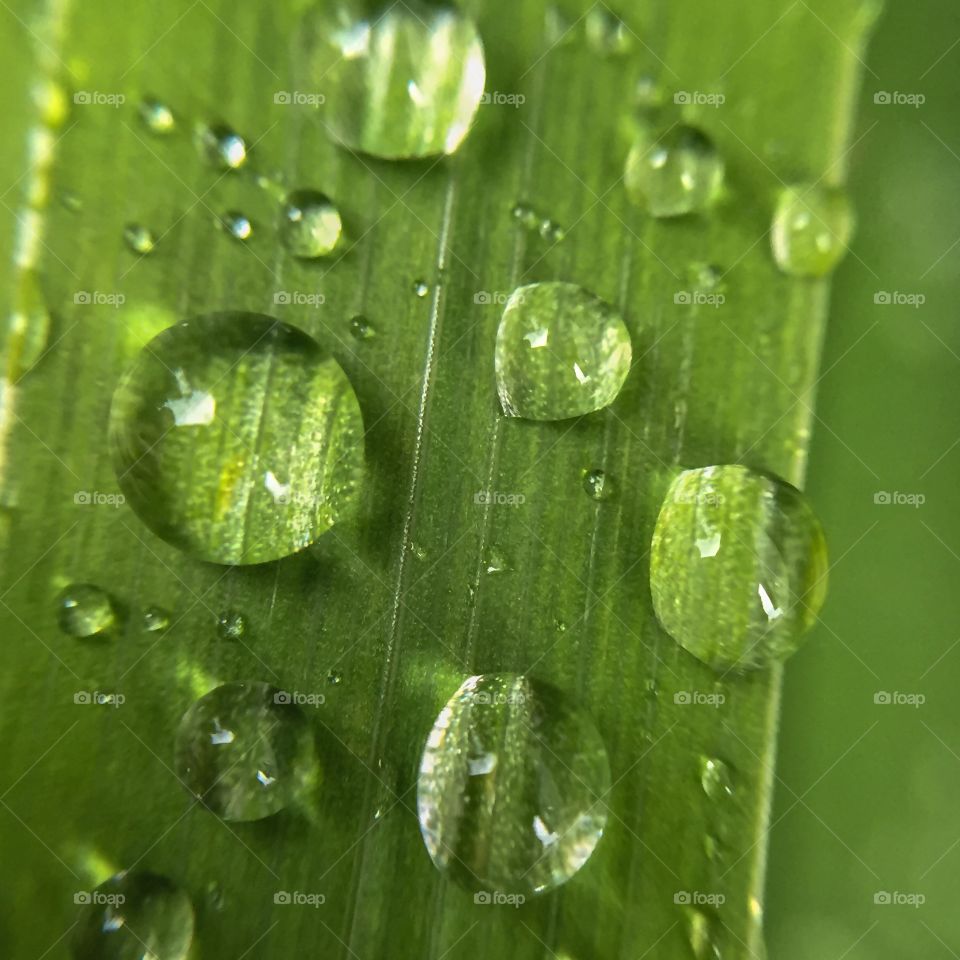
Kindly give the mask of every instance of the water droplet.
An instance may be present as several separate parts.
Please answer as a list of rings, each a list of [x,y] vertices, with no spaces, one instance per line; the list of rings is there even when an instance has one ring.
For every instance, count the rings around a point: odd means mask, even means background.
[[[598,501],[608,499],[612,493],[612,486],[611,482],[603,470],[598,469],[594,469],[585,472],[583,476],[583,486],[586,493],[593,499]]]
[[[137,960],[148,957],[152,960],[186,960],[194,933],[194,912],[187,895],[166,878],[149,872],[123,872],[114,876],[91,892],[84,894],[84,904],[71,936],[71,953],[76,960]]]
[[[428,556],[426,549],[421,545],[415,542],[411,541],[410,546],[410,552],[418,561],[425,562]]]
[[[469,888],[540,893],[564,883],[584,865],[601,837],[607,817],[603,800],[610,786],[610,770],[605,746],[591,719],[554,687],[522,676],[503,674],[472,677],[464,682],[438,716],[425,747],[418,777],[418,810],[422,836],[435,865]]]
[[[69,190],[64,190],[59,197],[61,203],[65,209],[72,213],[80,213],[83,208],[83,201],[79,195]]]
[[[648,74],[639,78],[635,86],[634,95],[637,106],[644,110],[652,110],[662,105],[664,100],[664,91],[656,79]]]
[[[692,286],[699,291],[709,293],[718,291],[722,283],[724,272],[722,268],[714,264],[699,262],[694,262],[689,266],[688,275]]]
[[[540,222],[540,218],[536,211],[531,207],[525,204],[516,203],[511,211],[511,216],[527,229],[533,230],[537,228]]]
[[[329,669],[326,679],[328,684],[335,685],[339,685],[343,679],[343,675],[341,671],[334,669]]]
[[[699,764],[699,772],[701,785],[707,796],[714,800],[720,800],[733,795],[734,791],[732,777],[728,766],[719,759],[701,756]]]
[[[781,190],[776,204],[771,231],[771,245],[775,261],[782,271],[793,276],[818,277],[826,275],[838,264],[845,254],[853,232],[854,216],[847,195],[840,189],[818,186],[791,186]]]
[[[172,133],[176,125],[174,114],[167,105],[154,98],[146,98],[139,103],[138,112],[141,120],[150,132],[157,135],[166,135]]]
[[[372,338],[375,334],[375,329],[365,316],[357,315],[350,320],[350,333],[358,340],[364,340]]]
[[[215,688],[193,704],[182,717],[176,734],[175,761],[177,775],[196,798],[225,820],[245,821],[262,819],[292,805],[308,801],[320,782],[320,770],[313,736],[308,722],[300,708],[289,702],[289,695],[265,683],[230,682]]]
[[[626,24],[622,20],[601,4],[595,4],[586,15],[585,28],[587,42],[593,51],[604,56],[621,55],[629,52],[633,46],[633,36]]]
[[[822,530],[803,493],[779,478],[738,465],[723,465],[685,471],[673,479],[657,520],[652,543],[650,579],[654,607],[662,626],[689,652],[714,668],[754,669],[788,657],[800,644],[803,635],[816,619],[826,592],[827,556]]]
[[[12,309],[9,321],[9,332],[6,343],[8,377],[14,382],[31,370],[47,351],[53,321],[39,275],[34,269],[21,269],[14,274],[12,296]]]
[[[68,586],[60,594],[57,601],[59,627],[63,632],[73,637],[86,638],[102,635],[108,632],[115,626],[117,619],[116,609],[110,595],[100,587],[87,583],[76,583]]]
[[[226,641],[239,641],[245,635],[247,623],[243,614],[237,611],[227,610],[220,613],[217,618],[217,634],[220,639]]]
[[[126,501],[155,534],[198,558],[225,564],[252,564],[277,559],[308,546],[348,512],[355,500],[364,460],[364,430],[357,397],[340,365],[305,332],[257,313],[227,312],[201,316],[166,329],[146,345],[118,385],[111,408],[110,440],[113,463]]]
[[[542,239],[555,243],[562,241],[566,235],[564,228],[554,220],[541,214],[534,208],[518,202],[511,210],[511,216],[525,229],[538,233]]]
[[[429,293],[430,289],[427,283],[422,280],[416,280],[413,285],[413,293],[419,298],[425,298]]]
[[[341,236],[342,224],[340,213],[329,198],[314,190],[299,190],[291,193],[283,206],[281,221],[281,238],[288,251],[295,257],[308,259],[326,256],[334,250]]]
[[[702,131],[688,125],[676,125],[654,140],[648,132],[641,133],[627,156],[624,177],[625,185],[631,200],[643,206],[651,216],[662,218],[674,217],[705,211],[716,198],[723,183],[724,163],[713,143]]]
[[[487,574],[496,574],[506,572],[510,569],[505,556],[499,548],[494,547],[490,547],[487,551],[486,555],[485,568]]]
[[[691,907],[685,907],[688,941],[694,956],[698,960],[720,960],[721,952],[716,940],[716,920],[704,911]]]
[[[46,77],[33,84],[31,91],[31,95],[38,112],[40,121],[46,126],[52,129],[59,129],[66,121],[70,113],[70,99],[64,86],[51,77]]]
[[[237,170],[246,163],[248,152],[247,144],[243,137],[228,126],[218,124],[211,126],[199,124],[195,131],[195,140],[199,153],[212,165],[223,170]]]
[[[150,606],[144,611],[142,624],[145,632],[161,632],[169,628],[171,618],[169,613],[165,610],[157,606]]]
[[[455,9],[407,2],[389,7],[372,19],[346,14],[325,29],[327,44],[316,52],[314,75],[327,93],[324,116],[332,135],[343,145],[366,154],[393,160],[454,153],[469,131],[484,91],[485,71],[483,46],[473,22]]]
[[[576,33],[574,29],[574,23],[556,4],[551,4],[545,9],[544,24],[545,34],[547,42],[551,48],[569,44],[575,39]]]
[[[500,402],[506,415],[538,420],[560,420],[599,410],[613,402],[629,372],[631,361],[630,335],[621,317],[613,307],[577,285],[563,282],[546,282],[520,287],[511,294],[503,314],[496,340],[495,363]]]
[[[719,842],[716,837],[710,834],[706,834],[703,838],[703,844],[704,852],[708,859],[715,860],[719,854]]]
[[[541,237],[546,240],[555,243],[562,241],[565,237],[565,230],[558,224],[549,218],[545,218],[539,223],[538,231]]]
[[[154,250],[156,242],[155,236],[148,227],[136,223],[125,226],[123,235],[125,243],[132,252],[142,255],[147,255]]]
[[[222,230],[238,241],[245,242],[253,235],[253,225],[246,215],[237,211],[228,211],[219,217],[217,224]]]

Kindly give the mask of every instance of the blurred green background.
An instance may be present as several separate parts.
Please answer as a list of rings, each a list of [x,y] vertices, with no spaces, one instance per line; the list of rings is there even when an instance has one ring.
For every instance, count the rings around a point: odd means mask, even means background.
[[[860,223],[857,238],[834,283],[810,455],[808,489],[828,532],[832,550],[831,593],[815,636],[787,666],[768,873],[767,936],[770,956],[779,960],[958,956],[960,917],[955,909],[960,865],[960,822],[955,799],[960,788],[960,719],[955,688],[960,664],[960,520],[956,496],[960,446],[960,336],[957,321],[960,298],[960,112],[960,8],[933,0],[888,2],[868,51],[849,176]],[[922,494],[922,506],[874,503],[876,492]],[[922,94],[921,106],[875,103],[876,93]],[[880,292],[923,295],[920,306],[874,303]],[[922,705],[876,704],[878,692],[924,696]],[[879,892],[922,895],[923,905],[874,903]]]

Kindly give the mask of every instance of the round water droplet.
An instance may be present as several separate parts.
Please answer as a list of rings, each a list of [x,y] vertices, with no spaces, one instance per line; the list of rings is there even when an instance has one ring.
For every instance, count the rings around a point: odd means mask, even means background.
[[[280,558],[308,546],[348,512],[355,499],[363,468],[364,430],[357,398],[341,366],[304,332],[260,314],[229,312],[200,316],[165,330],[147,344],[117,386],[110,414],[110,441],[113,464],[126,501],[155,534],[198,558],[225,564],[252,564]]]
[[[128,224],[124,229],[124,240],[129,249],[133,252],[142,255],[147,255],[154,250],[156,242],[153,232],[146,226],[139,224]]]
[[[84,904],[71,935],[71,952],[75,960],[144,960],[183,960],[187,957],[194,931],[194,911],[185,893],[164,877],[148,872],[124,872],[116,875],[92,891],[81,895]]]
[[[169,613],[165,610],[157,606],[150,606],[144,611],[142,623],[144,631],[149,632],[161,632],[169,628],[171,618]]]
[[[229,610],[220,613],[217,618],[217,635],[221,640],[230,641],[239,641],[246,634],[246,619],[243,614],[237,611]]]
[[[365,316],[357,315],[350,320],[350,333],[358,340],[364,340],[372,338],[375,334],[375,329]]]
[[[832,271],[846,253],[853,232],[854,216],[847,195],[840,189],[818,186],[800,186],[785,187],[778,196],[771,231],[771,245],[775,261],[782,271],[793,276],[808,277],[821,277]]]
[[[333,685],[337,685],[341,683],[343,679],[343,675],[341,671],[334,669],[328,671],[326,679],[329,684]]]
[[[157,135],[168,135],[175,129],[176,123],[174,115],[170,108],[159,100],[152,98],[146,98],[139,104],[138,111],[141,120],[150,132]]]
[[[538,420],[561,420],[599,410],[613,402],[629,372],[631,361],[630,335],[621,317],[613,307],[574,283],[545,282],[517,288],[509,298],[497,333],[495,364],[500,401],[506,415]]]
[[[430,289],[427,283],[422,280],[416,280],[414,283],[412,288],[415,295],[419,298],[425,298],[429,293]]]
[[[227,211],[218,219],[217,224],[222,230],[235,239],[244,242],[251,238],[253,231],[253,224],[246,215],[238,211]]]
[[[259,820],[290,806],[309,801],[320,782],[320,770],[312,731],[301,709],[290,702],[290,695],[262,682],[247,683],[235,682],[219,686],[195,702],[181,719],[176,735],[175,762],[177,775],[194,796],[222,818],[233,821]]]
[[[583,486],[586,493],[593,499],[598,501],[608,499],[612,493],[612,485],[604,471],[598,469],[594,469],[585,472],[583,476]]]
[[[607,815],[604,799],[610,787],[610,770],[605,746],[591,719],[554,687],[522,676],[503,674],[472,677],[465,681],[440,713],[427,740],[418,777],[418,812],[423,840],[436,866],[464,885],[485,890],[539,893],[564,883],[585,864],[602,835]]]
[[[246,163],[248,152],[247,144],[243,137],[228,126],[218,125],[208,126],[200,123],[195,130],[195,141],[199,152],[210,164],[223,170],[237,170]]]
[[[653,602],[660,623],[687,651],[715,668],[753,669],[787,657],[796,649],[821,608],[826,592],[827,557],[822,528],[802,493],[779,478],[738,465],[722,465],[686,471],[674,478],[657,520],[652,543],[650,578]]]
[[[645,208],[650,215],[661,219],[705,211],[717,197],[723,182],[724,164],[712,141],[701,130],[685,125],[676,125],[655,139],[645,132],[638,137],[628,155],[624,175],[625,186],[631,199]]]
[[[281,220],[281,238],[288,251],[295,257],[308,259],[326,256],[334,250],[341,236],[342,224],[340,213],[331,201],[324,194],[310,190],[298,190],[288,196],[283,206]]]
[[[326,42],[315,53],[315,76],[328,95],[322,114],[334,139],[351,149],[382,158],[401,159],[453,153],[465,138],[481,101],[485,78],[484,51],[474,22],[455,9],[408,2],[387,7],[378,15],[369,19],[357,9],[356,16],[344,12],[337,22],[323,26]]]
[[[721,800],[733,795],[734,791],[732,777],[728,766],[719,759],[701,756],[699,766],[699,773],[701,785],[707,796],[713,800]]]
[[[68,586],[60,594],[57,600],[58,622],[62,631],[71,636],[81,638],[88,638],[105,634],[113,628],[117,621],[117,613],[110,595],[100,587],[87,583],[76,583]]]
[[[566,236],[564,228],[551,219],[545,218],[538,224],[538,232],[543,239],[553,243],[557,243],[563,240]]]

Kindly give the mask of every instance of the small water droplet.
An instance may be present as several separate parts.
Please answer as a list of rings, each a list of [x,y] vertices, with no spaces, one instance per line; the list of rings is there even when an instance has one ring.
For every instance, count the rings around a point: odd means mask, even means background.
[[[83,209],[83,202],[80,196],[72,191],[65,190],[58,196],[63,207],[72,213],[80,213]]]
[[[132,223],[125,226],[123,235],[125,243],[131,251],[140,255],[150,254],[155,249],[156,239],[152,231],[147,227],[140,224]]]
[[[710,834],[705,834],[703,838],[703,844],[704,852],[708,859],[713,860],[717,859],[719,852],[719,842],[716,837]]]
[[[360,14],[353,16],[344,7],[338,21],[321,27],[327,42],[314,51],[313,66],[318,87],[326,91],[325,118],[333,137],[346,147],[375,156],[394,160],[454,153],[469,131],[484,91],[485,71],[483,45],[472,21],[456,9],[429,6],[411,1],[392,6],[372,19]]]
[[[844,256],[853,232],[854,220],[852,209],[846,194],[840,189],[815,185],[786,187],[779,193],[773,218],[771,234],[771,244],[775,262],[784,273],[801,277],[821,277],[832,271]]]
[[[557,282],[545,282],[517,288],[509,298],[497,333],[495,363],[499,395],[505,415],[537,420],[560,420],[599,410],[613,402],[629,372],[631,361],[630,335],[621,317],[613,307],[576,284]]]
[[[511,210],[511,216],[526,229],[533,230],[537,228],[541,219],[538,213],[530,206],[522,203],[516,203]]]
[[[372,338],[375,334],[375,329],[365,316],[357,315],[350,320],[350,333],[358,340],[366,340]]]
[[[721,953],[719,945],[716,941],[716,920],[704,911],[691,907],[685,907],[688,941],[694,956],[698,960],[721,960]]]
[[[160,632],[165,631],[169,627],[171,619],[170,614],[162,608],[157,606],[150,606],[144,611],[142,623],[144,631],[149,632]]]
[[[524,228],[532,232],[538,233],[542,239],[555,243],[562,241],[566,235],[564,228],[551,218],[544,216],[531,206],[523,203],[517,203],[511,210],[511,216]]]
[[[612,493],[612,486],[611,482],[603,470],[597,469],[593,469],[584,472],[583,479],[583,487],[588,496],[597,501],[608,499]]]
[[[58,620],[61,630],[72,637],[88,638],[108,633],[117,623],[117,612],[110,595],[100,587],[89,583],[76,583],[68,586],[60,594],[57,600]]]
[[[416,280],[413,284],[413,293],[419,298],[425,298],[429,294],[430,289],[427,283],[422,280]]]
[[[186,960],[193,937],[194,927],[193,908],[186,894],[165,877],[147,872],[121,872],[85,895],[84,904],[71,934],[71,952],[75,960],[132,960],[148,956],[152,960]]]
[[[587,42],[593,51],[604,56],[627,54],[633,47],[633,36],[626,23],[601,4],[595,4],[586,15],[585,28]]]
[[[326,256],[334,250],[341,236],[342,224],[340,213],[330,199],[323,194],[312,190],[296,190],[288,196],[283,206],[281,218],[281,239],[288,251],[295,257],[309,259]]]
[[[585,864],[601,837],[608,813],[602,801],[610,786],[610,770],[605,746],[591,719],[556,688],[520,675],[503,674],[472,677],[465,681],[441,711],[426,742],[418,778],[418,811],[423,842],[437,867],[468,887],[499,891],[543,892],[566,882]]]
[[[253,235],[253,226],[248,217],[241,212],[235,211],[228,211],[217,219],[217,225],[226,233],[238,241],[245,242]]]
[[[327,674],[326,681],[332,685],[339,685],[343,679],[343,675],[341,671],[334,669],[330,669]]]
[[[195,140],[198,150],[208,163],[222,170],[237,170],[245,164],[248,156],[248,147],[243,137],[230,127],[219,124],[209,126],[200,123],[195,129]]]
[[[728,766],[721,760],[705,756],[701,756],[699,763],[699,773],[701,785],[707,796],[713,800],[720,800],[733,795],[734,791],[732,777]]]
[[[714,264],[699,262],[695,262],[690,265],[687,273],[692,286],[699,291],[706,293],[712,293],[717,291],[721,288],[724,272],[722,268]]]
[[[560,619],[554,619],[554,627],[558,633],[564,633],[569,628],[566,622]]]
[[[565,237],[565,231],[560,225],[551,219],[545,218],[539,224],[538,231],[541,237],[546,240],[555,243],[562,241]]]
[[[574,23],[565,13],[562,9],[555,4],[549,4],[545,11],[544,26],[546,41],[551,48],[569,44],[575,39],[576,35],[574,28]]]
[[[172,133],[176,125],[176,121],[172,111],[165,103],[153,98],[146,98],[139,103],[138,113],[142,122],[151,133],[158,135],[166,135]]]
[[[144,347],[115,390],[110,417],[110,449],[119,484],[131,508],[157,535],[197,558],[224,564],[252,564],[284,557],[310,545],[352,509],[364,468],[364,429],[356,394],[341,367],[319,344],[301,330],[257,313],[227,312],[199,316],[166,329]]]
[[[510,569],[505,556],[499,548],[495,547],[490,547],[486,552],[485,569],[487,574],[497,574],[506,572]]]
[[[426,561],[428,554],[425,548],[421,545],[415,542],[411,541],[409,548],[411,553],[417,560],[422,562]]]
[[[687,651],[717,669],[746,669],[762,667],[789,656],[800,644],[803,635],[815,621],[826,592],[827,557],[822,528],[803,494],[782,479],[735,464],[684,471],[673,480],[657,519],[652,543],[650,577],[653,604],[661,624]]]
[[[662,105],[664,101],[664,92],[661,86],[655,78],[649,75],[644,75],[639,78],[634,89],[634,95],[637,106],[644,110],[652,110]]]
[[[220,613],[217,618],[217,635],[221,640],[230,641],[239,641],[245,635],[247,627],[246,617],[238,611],[228,610]]]
[[[175,763],[177,776],[197,799],[227,821],[259,820],[292,805],[308,801],[319,784],[320,771],[312,729],[300,708],[289,702],[289,695],[266,683],[231,682],[215,688],[193,704],[182,717],[176,734]]]
[[[628,154],[624,176],[625,185],[630,199],[644,207],[651,216],[662,218],[675,217],[704,211],[716,200],[723,182],[724,166],[721,156],[708,136],[698,129],[687,125],[675,125],[654,140],[648,131],[641,133]]]

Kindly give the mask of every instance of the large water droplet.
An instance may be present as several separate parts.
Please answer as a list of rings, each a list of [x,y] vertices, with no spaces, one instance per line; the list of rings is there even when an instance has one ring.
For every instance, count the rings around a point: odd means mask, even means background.
[[[591,719],[554,687],[522,676],[503,674],[472,677],[465,681],[439,714],[425,746],[418,779],[418,809],[422,836],[435,865],[466,886],[489,891],[540,892],[561,885],[584,865],[601,837],[606,820],[605,796],[611,785],[606,748]]]
[[[699,763],[699,773],[701,785],[707,796],[714,800],[720,800],[733,795],[734,791],[732,777],[728,766],[721,760],[714,758],[702,756]]]
[[[307,259],[325,256],[333,251],[341,237],[342,225],[340,213],[331,201],[323,194],[310,190],[299,190],[290,194],[283,206],[281,220],[281,238],[287,249],[296,257]]]
[[[193,938],[194,924],[193,908],[185,893],[164,877],[148,872],[124,872],[116,875],[92,891],[78,894],[77,899],[83,903],[80,915],[71,935],[71,954],[79,960],[185,960]]]
[[[497,334],[495,360],[498,390],[503,410],[507,415],[537,420],[558,420],[589,413],[609,405],[616,398],[629,371],[631,362],[630,335],[621,317],[613,307],[577,285],[563,282],[545,282],[517,288],[509,297]]]
[[[776,203],[771,232],[771,245],[775,261],[782,271],[793,276],[818,277],[829,273],[839,262],[846,252],[853,231],[854,221],[853,212],[846,194],[842,190],[823,186],[790,186],[781,190]]]
[[[597,469],[592,469],[584,473],[583,478],[583,486],[586,493],[593,499],[598,501],[606,499],[610,497],[612,493],[612,484],[603,470]]]
[[[688,651],[714,668],[755,668],[786,657],[796,649],[821,608],[826,590],[827,557],[822,528],[802,493],[781,479],[736,464],[684,471],[673,480],[659,515],[653,536],[650,577],[654,608],[663,627]]]
[[[453,153],[466,136],[480,103],[484,88],[485,70],[482,42],[472,21],[455,9],[425,5],[409,1],[391,5],[374,18],[342,12],[337,22],[323,27],[327,43],[316,51],[316,80],[328,94],[322,114],[333,136],[346,147],[378,157],[400,159]]]
[[[107,633],[113,628],[117,620],[116,608],[109,594],[98,586],[87,583],[77,583],[67,586],[60,594],[57,601],[59,627],[65,634],[80,638],[89,638]]]
[[[231,312],[204,315],[165,330],[147,344],[118,385],[111,408],[110,444],[119,484],[132,508],[159,537],[202,559],[225,564],[255,564],[285,556],[311,544],[346,512],[354,500],[363,465],[363,424],[356,396],[340,365],[304,332],[260,314]]]
[[[365,316],[357,315],[350,320],[350,333],[358,340],[366,340],[372,338],[377,331]]]
[[[718,195],[723,182],[724,166],[721,156],[710,139],[701,131],[688,125],[675,125],[655,139],[647,132],[642,133],[635,142],[627,157],[624,176],[625,186],[631,199],[645,208],[651,216],[662,218],[674,217],[705,211]]]
[[[309,802],[321,779],[313,734],[301,709],[290,702],[289,695],[265,683],[231,682],[218,687],[196,701],[182,717],[176,734],[175,761],[177,775],[190,792],[212,811],[227,820],[246,821],[264,818],[292,805]]]

